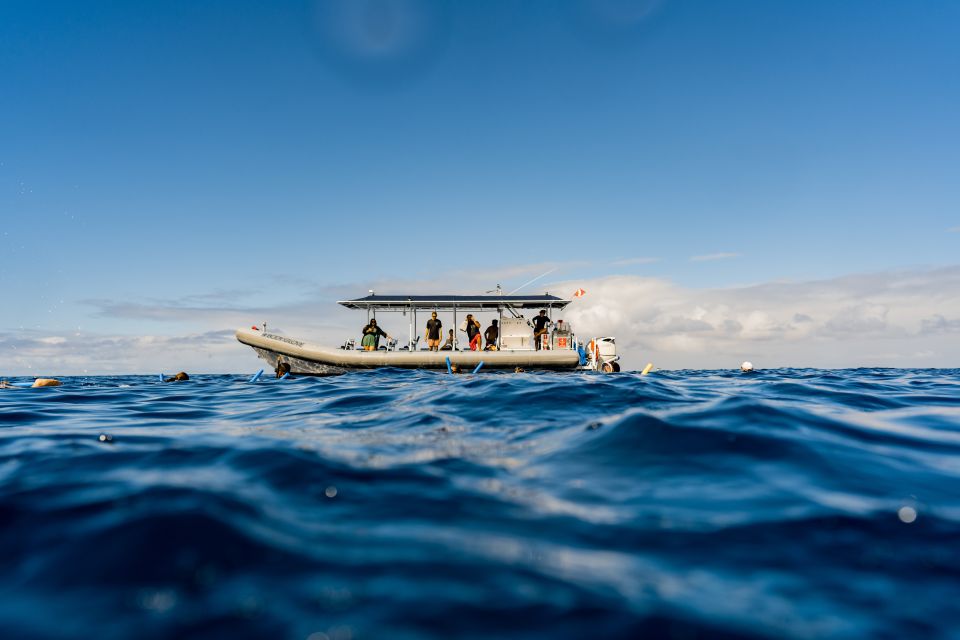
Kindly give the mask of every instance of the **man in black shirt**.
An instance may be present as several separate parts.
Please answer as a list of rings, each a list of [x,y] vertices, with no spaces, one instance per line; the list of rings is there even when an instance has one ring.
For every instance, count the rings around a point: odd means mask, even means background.
[[[498,320],[494,319],[491,324],[486,330],[484,335],[486,343],[485,350],[496,350],[497,346],[496,344],[498,336]]]
[[[538,316],[533,319],[535,349],[540,351],[541,347],[542,336],[547,334],[550,321],[546,314],[546,310],[541,310]]]
[[[441,336],[442,322],[437,319],[437,312],[432,312],[430,320],[426,323],[427,344],[429,351],[436,351],[439,349]]]

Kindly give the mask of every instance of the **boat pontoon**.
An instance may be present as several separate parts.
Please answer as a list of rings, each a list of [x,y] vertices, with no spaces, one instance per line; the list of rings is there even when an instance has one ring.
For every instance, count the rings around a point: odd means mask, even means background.
[[[452,364],[463,370],[474,370],[482,362],[482,369],[567,370],[589,370],[611,372],[619,370],[615,339],[611,337],[596,337],[586,342],[579,340],[568,323],[551,322],[548,333],[540,337],[539,350],[535,344],[532,320],[524,318],[524,312],[535,314],[542,309],[547,310],[549,318],[572,302],[548,294],[533,296],[495,295],[473,296],[449,295],[376,295],[372,293],[366,297],[338,302],[348,309],[366,311],[368,321],[378,313],[397,312],[407,316],[409,323],[408,343],[400,347],[395,338],[373,351],[362,350],[352,338],[337,347],[326,347],[268,331],[266,325],[237,330],[238,341],[252,347],[274,370],[286,363],[293,374],[322,375],[340,374],[350,370],[392,367],[445,370]],[[462,349],[455,335],[452,349],[431,352],[421,344],[417,321],[418,312],[435,312],[452,312],[455,330],[459,313],[496,313],[499,318],[499,334],[495,350],[474,351]]]

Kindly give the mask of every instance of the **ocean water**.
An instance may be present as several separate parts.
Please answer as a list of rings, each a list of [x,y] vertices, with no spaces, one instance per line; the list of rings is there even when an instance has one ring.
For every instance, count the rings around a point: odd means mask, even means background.
[[[162,384],[153,376],[66,378],[61,388],[0,390],[0,627],[7,638],[281,638],[345,640],[368,638],[960,638],[960,370],[779,370],[748,374],[702,371],[657,372],[648,376],[544,373],[463,375],[386,370],[331,377],[249,383],[245,376],[195,376],[189,382]]]

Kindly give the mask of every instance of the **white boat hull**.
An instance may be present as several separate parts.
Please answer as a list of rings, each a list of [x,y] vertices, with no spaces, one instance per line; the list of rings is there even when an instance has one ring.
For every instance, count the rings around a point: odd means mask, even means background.
[[[352,370],[390,367],[447,370],[447,359],[465,370],[472,370],[482,361],[485,369],[504,369],[513,370],[518,367],[529,370],[575,370],[581,366],[580,354],[574,350],[441,351],[364,351],[325,347],[286,337],[250,329],[241,329],[236,332],[237,341],[252,347],[274,370],[280,362],[289,363],[292,373],[311,375],[333,375]]]

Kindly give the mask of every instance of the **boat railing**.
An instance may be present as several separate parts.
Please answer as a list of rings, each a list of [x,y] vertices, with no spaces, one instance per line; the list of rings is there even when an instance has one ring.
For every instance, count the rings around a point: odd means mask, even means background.
[[[581,344],[572,331],[570,325],[565,325],[561,328],[553,330],[540,336],[540,350],[578,350]],[[532,326],[528,331],[522,331],[518,334],[500,336],[498,351],[532,351],[537,350],[534,342]],[[416,352],[420,350],[425,351],[426,347],[420,348],[421,336],[416,336],[411,342],[399,347],[399,340],[395,338],[387,339],[376,351],[403,351]],[[363,349],[353,337],[344,341],[340,349],[350,351]],[[454,351],[468,351],[461,342]]]

